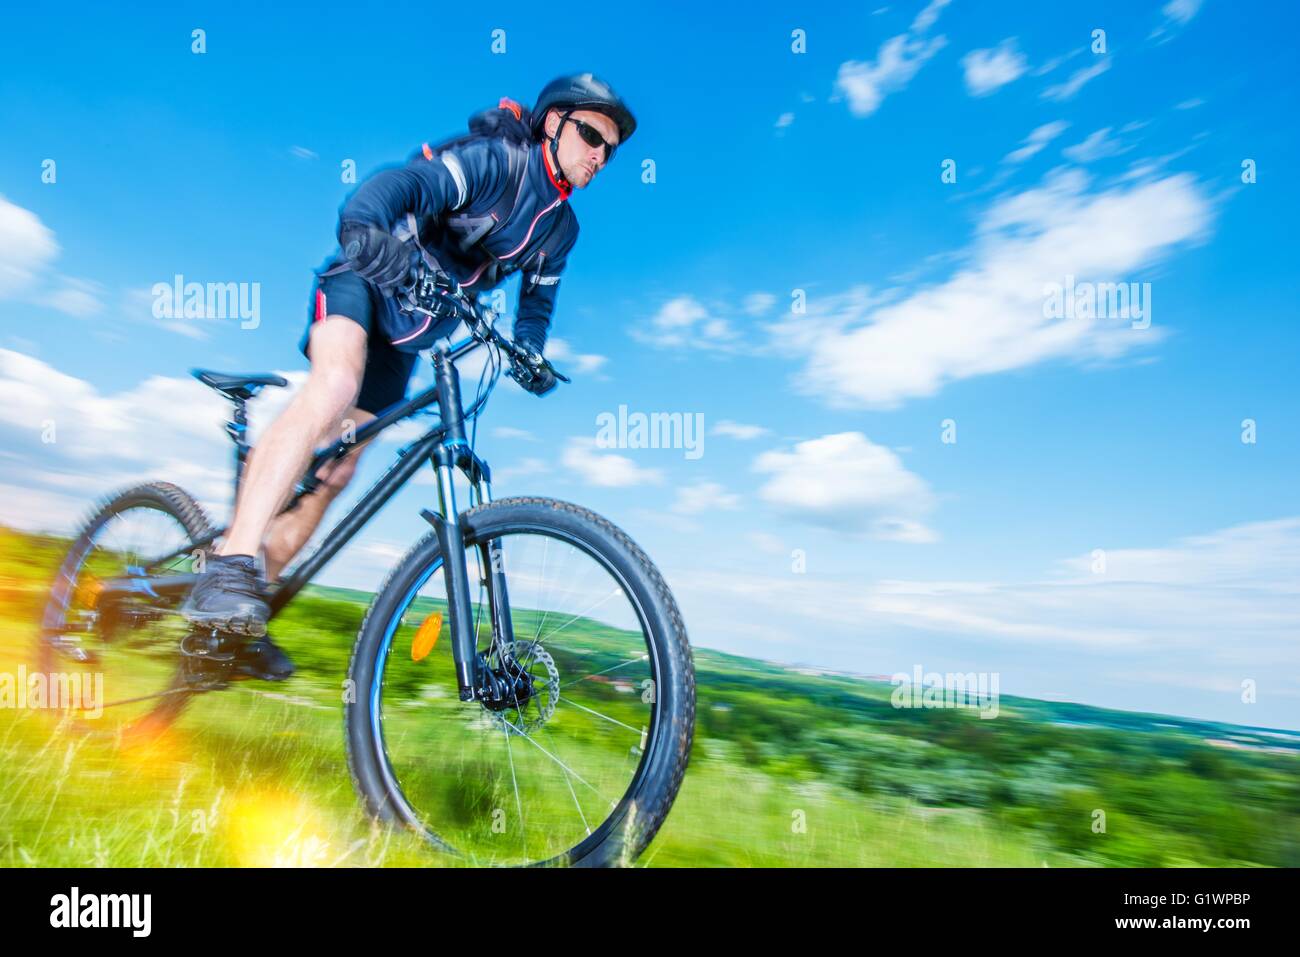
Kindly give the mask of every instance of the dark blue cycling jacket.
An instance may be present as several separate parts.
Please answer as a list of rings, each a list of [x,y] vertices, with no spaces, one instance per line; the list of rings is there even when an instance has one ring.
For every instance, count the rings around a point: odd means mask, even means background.
[[[558,184],[544,161],[542,143],[512,145],[498,138],[481,138],[437,152],[426,144],[405,167],[381,170],[364,181],[340,209],[340,221],[376,225],[404,238],[414,234],[427,257],[456,280],[470,297],[492,288],[516,271],[524,271],[514,327],[515,339],[541,352],[546,342],[561,274],[579,233],[578,221],[568,201],[571,189]],[[492,229],[474,245],[464,246],[485,224]],[[508,150],[518,150],[512,183]],[[515,190],[512,208],[507,190]]]

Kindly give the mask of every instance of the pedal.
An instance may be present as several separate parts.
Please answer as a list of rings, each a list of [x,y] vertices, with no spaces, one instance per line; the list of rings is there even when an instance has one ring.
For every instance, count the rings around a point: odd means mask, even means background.
[[[211,662],[229,663],[234,661],[236,656],[230,638],[215,630],[204,629],[192,631],[180,640],[180,649],[182,654],[189,658],[200,659]]]
[[[206,691],[219,690],[228,686],[235,654],[230,648],[226,636],[214,630],[204,629],[193,629],[180,640],[180,649],[182,656],[182,673],[187,684],[193,691]]]
[[[224,662],[208,661],[201,657],[188,657],[183,659],[182,672],[186,685],[194,692],[220,690],[228,686],[230,678],[230,665]]]

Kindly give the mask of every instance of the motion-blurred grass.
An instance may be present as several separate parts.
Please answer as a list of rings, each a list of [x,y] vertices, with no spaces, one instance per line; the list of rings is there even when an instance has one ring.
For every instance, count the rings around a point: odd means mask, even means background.
[[[693,760],[668,821],[638,863],[653,866],[1143,866],[1300,865],[1300,758],[1296,736],[1272,737],[1245,729],[1004,697],[995,721],[961,710],[897,710],[889,705],[889,685],[844,677],[797,673],[775,665],[696,649],[698,712]],[[152,743],[131,745],[79,733],[46,710],[0,710],[0,864],[7,866],[239,866],[243,865],[440,866],[455,863],[406,834],[368,821],[351,786],[345,760],[340,689],[364,605],[355,594],[321,589],[300,596],[272,628],[301,670],[285,685],[243,682],[192,702],[177,726]],[[33,666],[34,626],[50,576],[68,543],[0,529],[0,673]],[[1097,810],[1105,813],[1105,832],[1094,829]]]

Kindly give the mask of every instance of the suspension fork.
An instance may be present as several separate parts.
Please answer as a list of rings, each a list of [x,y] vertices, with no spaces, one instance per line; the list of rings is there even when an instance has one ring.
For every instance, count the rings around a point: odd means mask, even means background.
[[[443,558],[444,583],[447,590],[453,630],[453,657],[455,661],[460,700],[467,701],[476,698],[476,688],[486,687],[486,676],[479,673],[484,666],[477,649],[477,636],[470,609],[469,574],[465,554],[464,529],[456,503],[454,484],[454,463],[444,459],[455,454],[444,444],[432,456],[438,477],[439,513],[422,510],[421,514],[435,528]],[[487,588],[493,636],[502,643],[513,641],[513,634],[504,569],[503,551],[500,540],[495,538],[477,546],[486,566],[486,577],[481,581]],[[490,501],[490,482],[474,482],[477,499],[485,503]]]
[[[464,530],[455,492],[454,477],[456,469],[466,464],[469,451],[465,433],[458,372],[448,356],[446,341],[440,341],[436,347],[433,358],[438,402],[445,433],[443,441],[431,452],[430,459],[437,476],[439,506],[437,515],[426,510],[421,513],[435,528],[443,558],[443,573],[451,621],[453,653],[460,701],[474,700],[479,676],[477,643],[471,610]]]
[[[486,576],[483,583],[487,588],[493,633],[496,639],[503,645],[514,641],[504,566],[504,552],[499,538],[494,538],[479,546],[486,568]],[[482,479],[473,484],[479,501],[485,504],[491,501],[490,481]]]
[[[436,473],[439,498],[438,514],[423,509],[421,514],[435,529],[443,559],[443,573],[451,618],[453,651],[460,701],[474,700],[478,689],[488,687],[486,658],[477,651],[477,630],[471,612],[469,570],[465,555],[465,530],[456,498],[454,476],[457,469],[464,471],[471,483],[472,499],[483,505],[491,501],[491,484],[486,465],[474,456],[466,438],[458,372],[450,358],[445,340],[436,346],[433,358],[438,402],[445,431],[444,439],[429,455]],[[481,583],[487,587],[493,639],[502,643],[514,641],[504,567],[504,552],[499,538],[477,546],[486,571]]]

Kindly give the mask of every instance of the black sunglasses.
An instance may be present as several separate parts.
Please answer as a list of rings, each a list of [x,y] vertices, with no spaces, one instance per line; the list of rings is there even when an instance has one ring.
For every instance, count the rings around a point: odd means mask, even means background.
[[[583,141],[590,147],[604,146],[605,161],[610,162],[618,145],[612,144],[605,140],[600,132],[593,126],[583,121],[570,117],[569,121],[573,123]]]

